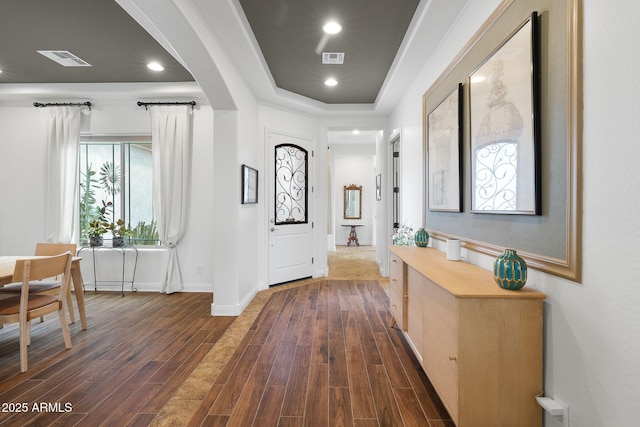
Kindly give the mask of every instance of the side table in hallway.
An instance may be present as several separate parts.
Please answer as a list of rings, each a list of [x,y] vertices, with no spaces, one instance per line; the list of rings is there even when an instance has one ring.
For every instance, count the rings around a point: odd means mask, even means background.
[[[347,243],[347,246],[350,246],[353,241],[358,246],[360,246],[359,243],[356,230],[356,227],[361,227],[364,225],[360,224],[342,224],[343,227],[350,227],[350,231]]]

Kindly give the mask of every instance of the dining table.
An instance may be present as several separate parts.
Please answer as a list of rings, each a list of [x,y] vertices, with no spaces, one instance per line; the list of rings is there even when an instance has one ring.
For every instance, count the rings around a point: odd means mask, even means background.
[[[70,270],[71,276],[71,284],[69,291],[74,293],[82,326],[82,330],[87,330],[87,323],[85,306],[84,301],[84,293],[83,280],[80,267],[81,257],[73,256]],[[20,259],[27,259],[42,258],[37,256],[0,256],[0,288],[12,282],[13,275],[16,261]],[[72,312],[73,306],[68,308]],[[74,317],[72,313],[72,321]]]

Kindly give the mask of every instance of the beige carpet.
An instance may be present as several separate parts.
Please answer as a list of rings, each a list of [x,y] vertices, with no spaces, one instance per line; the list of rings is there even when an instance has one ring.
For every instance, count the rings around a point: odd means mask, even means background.
[[[192,372],[156,417],[150,425],[155,427],[166,426],[187,426],[192,416],[199,407],[214,382],[226,364],[231,358],[239,344],[272,294],[292,287],[301,286],[327,279],[323,277],[312,279],[306,279],[277,286],[257,293],[244,311],[232,324],[221,338]],[[329,279],[337,279],[352,280],[356,279],[377,280],[385,291],[388,292],[388,278],[380,277],[379,268],[375,260],[375,247],[369,246],[352,247],[338,246],[336,252],[328,252]]]
[[[328,253],[329,279],[383,279],[380,273],[379,267],[376,261],[376,248],[373,246],[337,246],[337,251]]]

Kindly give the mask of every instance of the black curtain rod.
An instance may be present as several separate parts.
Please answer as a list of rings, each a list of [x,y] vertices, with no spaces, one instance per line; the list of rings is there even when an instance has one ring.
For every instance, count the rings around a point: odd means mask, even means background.
[[[44,103],[34,102],[33,105],[35,107],[40,107],[59,106],[80,106],[78,107],[87,106],[91,111],[91,106],[92,106],[91,102],[86,101],[88,102],[80,103]]]
[[[190,105],[192,109],[193,109],[196,104],[196,101],[174,102],[146,102],[138,101],[137,104],[139,106],[144,106],[146,110],[149,105]]]

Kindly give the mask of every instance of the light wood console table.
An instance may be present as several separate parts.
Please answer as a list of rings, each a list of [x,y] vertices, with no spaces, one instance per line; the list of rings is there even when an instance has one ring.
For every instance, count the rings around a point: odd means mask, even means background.
[[[452,418],[458,427],[507,426],[542,426],[542,409],[534,398],[542,393],[543,321],[543,301],[546,295],[526,287],[519,291],[504,290],[495,283],[492,273],[469,263],[448,261],[444,253],[431,248],[391,246],[390,251],[390,310]]]

